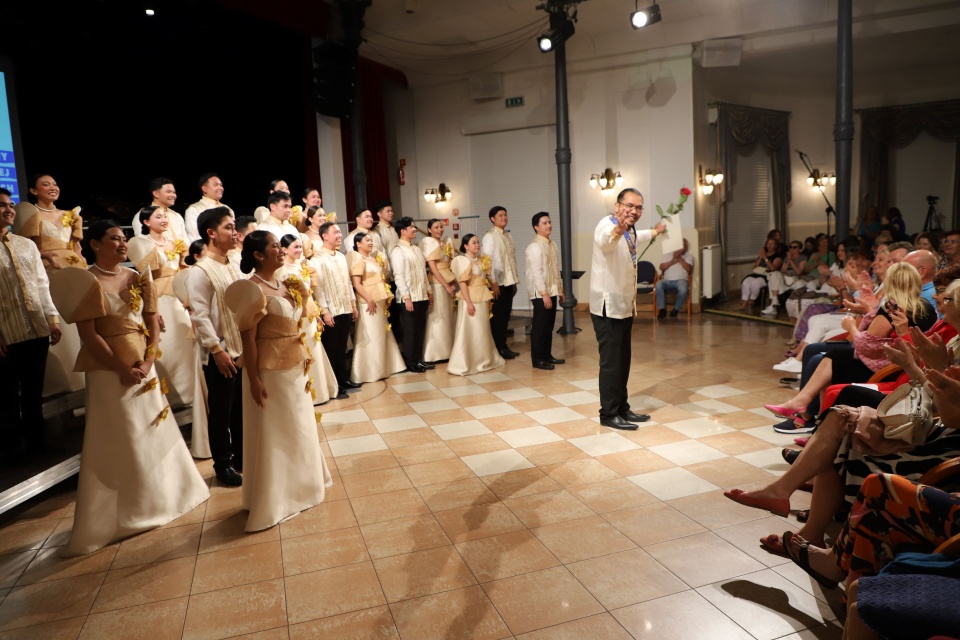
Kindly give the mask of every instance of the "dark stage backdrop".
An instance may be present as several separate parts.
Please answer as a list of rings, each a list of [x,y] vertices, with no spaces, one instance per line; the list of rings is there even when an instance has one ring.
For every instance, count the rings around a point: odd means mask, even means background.
[[[200,197],[196,181],[202,172],[218,171],[226,187],[223,201],[243,216],[265,202],[270,179],[285,178],[294,190],[294,204],[300,203],[300,192],[308,184],[318,187],[315,122],[310,104],[310,40],[306,36],[204,0],[153,2],[157,12],[153,18],[144,15],[144,2],[136,0],[72,0],[68,2],[26,1],[4,3],[4,34],[0,41],[0,51],[14,58],[22,137],[28,173],[41,171],[53,174],[61,187],[61,207],[84,206],[86,220],[111,214],[128,222],[137,208],[149,202],[148,181],[159,174],[175,180],[179,212]]]

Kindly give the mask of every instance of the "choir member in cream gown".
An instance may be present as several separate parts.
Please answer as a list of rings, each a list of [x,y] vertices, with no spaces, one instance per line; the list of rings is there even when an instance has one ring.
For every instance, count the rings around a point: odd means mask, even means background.
[[[318,311],[314,308],[314,315],[305,316],[302,332],[305,336],[305,342],[310,354],[310,369],[308,376],[312,379],[315,392],[315,405],[325,403],[337,394],[338,389],[335,375],[320,341],[321,325]],[[289,277],[295,277],[302,281],[312,296],[315,288],[320,285],[315,269],[303,256],[302,239],[287,234],[281,240],[281,246],[284,251],[284,263],[277,273],[278,279],[284,281]]]
[[[83,343],[75,369],[86,373],[86,421],[73,528],[64,556],[88,554],[115,541],[166,524],[204,502],[210,494],[185,445],[167,401],[155,366],[159,329],[154,284],[149,269],[141,273],[119,266],[128,257],[124,234],[113,221],[97,221],[88,230],[91,270],[62,270],[51,277],[51,293],[66,322],[76,323]]]
[[[323,247],[323,241],[317,231],[321,225],[327,221],[327,217],[325,212],[320,206],[311,206],[306,211],[304,215],[304,219],[306,230],[302,235],[303,253],[304,257],[309,260]]]
[[[52,176],[43,174],[31,177],[29,192],[36,198],[36,205],[22,203],[16,206],[18,226],[15,233],[33,240],[39,248],[44,266],[49,277],[63,268],[86,268],[86,263],[81,255],[80,243],[83,237],[83,221],[79,214],[80,207],[67,211],[58,209],[55,203],[60,195],[60,189]],[[49,348],[45,373],[43,393],[45,397],[82,390],[84,386],[84,375],[72,370],[81,344],[76,325],[70,324],[62,326],[62,337],[59,343]]]
[[[372,234],[361,232],[354,235],[354,246],[349,253],[348,262],[358,310],[357,324],[354,336],[354,349],[350,376],[350,380],[355,383],[373,382],[403,371],[406,367],[403,358],[390,327],[387,315],[387,308],[392,296],[384,282],[385,260],[382,254],[375,252]]]
[[[492,337],[490,321],[490,302],[493,298],[487,283],[492,281],[489,257],[480,257],[480,241],[474,234],[466,234],[460,247],[463,254],[454,258],[451,267],[459,283],[457,321],[454,342],[448,364],[448,373],[464,376],[489,370],[504,365],[504,359],[499,355]]]
[[[300,340],[304,317],[313,313],[313,301],[305,285],[298,277],[280,281],[276,274],[283,264],[283,252],[278,239],[269,232],[255,231],[245,237],[241,263],[242,272],[252,274],[249,280],[237,281],[228,288],[224,299],[235,315],[243,343],[243,416],[245,448],[242,505],[249,513],[245,531],[252,532],[269,528],[323,501],[326,487],[332,486],[332,479],[319,444],[318,424],[311,397],[312,387],[307,372],[308,351]]]
[[[166,209],[156,206],[149,206],[140,210],[136,223],[141,227],[142,235],[131,239],[128,244],[128,257],[139,273],[149,269],[153,277],[161,323],[160,348],[162,352],[156,363],[158,373],[167,385],[170,404],[175,409],[191,406],[194,435],[190,451],[197,457],[210,457],[206,434],[207,427],[205,397],[198,345],[195,340],[189,315],[174,291],[173,281],[180,269],[186,266],[187,248],[183,240],[171,240],[168,235],[169,223]]]
[[[452,240],[443,237],[444,224],[442,220],[432,218],[428,223],[428,235],[421,240],[419,246],[426,259],[428,267],[428,279],[433,295],[433,303],[428,313],[423,359],[428,362],[448,361],[452,348],[456,321],[454,301],[456,293],[456,279],[450,266],[454,253]]]

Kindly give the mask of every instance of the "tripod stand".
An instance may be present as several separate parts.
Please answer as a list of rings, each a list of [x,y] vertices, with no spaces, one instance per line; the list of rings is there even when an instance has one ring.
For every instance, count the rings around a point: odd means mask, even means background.
[[[940,197],[932,196],[927,196],[928,208],[926,219],[923,228],[923,232],[936,231],[943,232],[943,221],[937,207],[937,203]]]
[[[825,210],[826,214],[826,233],[828,240],[830,237],[830,215],[835,213],[834,207],[825,194],[822,188],[818,189],[819,190],[827,205]],[[804,152],[797,150],[797,152],[809,173],[809,174],[813,175],[814,171],[808,161],[808,156]],[[839,240],[841,235],[838,228],[837,233]],[[844,231],[844,236],[847,234]]]

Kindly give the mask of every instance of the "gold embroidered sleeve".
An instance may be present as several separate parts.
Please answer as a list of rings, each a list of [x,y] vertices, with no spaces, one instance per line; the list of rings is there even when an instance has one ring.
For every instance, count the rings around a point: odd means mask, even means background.
[[[139,276],[139,280],[142,291],[143,305],[143,313],[156,313],[158,308],[157,305],[157,294],[153,279],[152,272],[148,269],[144,269]]]

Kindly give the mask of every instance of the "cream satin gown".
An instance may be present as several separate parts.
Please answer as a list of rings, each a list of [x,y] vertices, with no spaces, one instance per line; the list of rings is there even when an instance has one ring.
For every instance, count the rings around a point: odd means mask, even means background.
[[[443,285],[438,282],[428,266],[428,278],[434,301],[428,312],[423,357],[426,362],[435,362],[449,359],[453,346],[456,321],[456,314],[454,300]],[[450,266],[453,253],[451,239],[445,238],[440,242],[431,237],[424,237],[419,246],[427,261],[436,261],[439,271],[447,283],[455,283],[456,279]]]
[[[490,321],[490,302],[493,296],[486,284],[486,275],[481,266],[480,258],[472,260],[465,255],[454,257],[451,267],[459,282],[461,291],[457,293],[458,300],[457,321],[454,342],[447,368],[448,373],[464,376],[471,375],[492,369],[503,365],[504,361],[497,351],[491,332]],[[473,317],[468,314],[462,292],[465,287],[469,288],[471,299],[476,308]]]
[[[406,367],[385,313],[385,308],[392,296],[386,290],[382,275],[383,269],[374,257],[364,258],[359,252],[352,252],[347,259],[353,263],[350,269],[350,276],[362,276],[362,283],[377,305],[377,312],[371,316],[367,311],[367,303],[357,294],[356,299],[358,314],[354,335],[354,348],[350,376],[351,382],[362,383],[373,382],[403,371]]]

